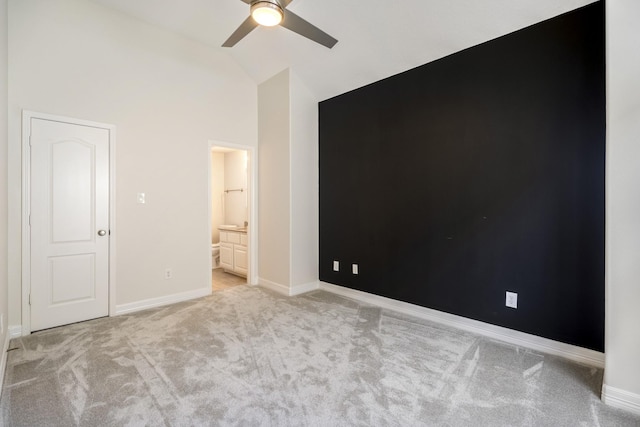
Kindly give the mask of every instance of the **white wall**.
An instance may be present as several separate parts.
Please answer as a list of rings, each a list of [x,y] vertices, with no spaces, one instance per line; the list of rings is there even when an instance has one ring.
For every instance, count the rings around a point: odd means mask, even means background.
[[[211,152],[211,195],[212,229],[211,243],[219,243],[219,233],[218,226],[224,224],[223,208],[225,165],[225,154],[220,152]]]
[[[259,215],[259,268],[260,282],[268,281],[288,288],[290,281],[290,232],[290,210],[290,114],[289,91],[289,70],[285,70],[258,86],[258,126],[259,144],[258,148],[259,200],[258,205]]]
[[[636,405],[628,408],[640,413],[640,264],[640,79],[640,28],[637,21],[640,16],[640,3],[636,0],[611,0],[606,2],[607,26],[607,189],[607,247],[606,339],[605,346],[606,360],[603,396],[605,402],[621,406],[620,398]]]
[[[243,226],[248,219],[248,190],[247,185],[248,181],[247,160],[247,152],[240,150],[225,153],[224,158],[225,165],[224,170],[224,190],[232,190],[243,189],[243,192],[233,191],[224,194],[225,202],[225,213],[224,224]]]
[[[221,140],[252,146],[257,144],[257,87],[227,54],[85,0],[9,0],[9,252],[11,325],[20,324],[20,185],[20,125],[22,108],[114,124],[117,128],[117,260],[117,305],[210,287],[210,254],[208,200],[208,140]],[[136,203],[136,192],[146,192],[147,204]],[[173,268],[173,279],[165,280],[162,275],[166,267]]]
[[[294,286],[319,281],[318,265],[319,225],[318,221],[319,209],[319,193],[318,189],[319,181],[318,138],[318,102],[295,72],[291,70],[290,74],[291,126],[291,156],[290,161],[291,183],[291,285]]]
[[[7,335],[8,315],[7,297],[8,291],[7,258],[7,215],[8,211],[7,188],[7,111],[8,57],[7,46],[8,48],[7,31],[7,0],[0,0],[0,315],[3,321],[3,326],[0,330],[0,350],[1,352]],[[5,355],[0,355],[1,360]],[[0,379],[2,374],[0,370]]]
[[[318,102],[305,85],[291,70],[287,69],[273,77],[259,86],[259,134],[260,214],[259,261],[260,282],[284,293],[293,294],[310,289],[318,285]]]

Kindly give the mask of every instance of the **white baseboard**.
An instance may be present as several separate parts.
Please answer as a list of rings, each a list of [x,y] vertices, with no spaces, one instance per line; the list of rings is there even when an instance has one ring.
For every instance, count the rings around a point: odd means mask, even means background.
[[[259,277],[258,280],[258,285],[266,288],[281,294],[284,295],[289,296],[289,287],[285,285],[281,284]]]
[[[320,289],[320,283],[316,281],[308,283],[296,285],[292,286],[292,287],[267,280],[268,279],[259,278],[259,285],[276,292],[286,296],[295,296],[315,290]]]
[[[602,401],[607,405],[634,413],[640,415],[640,395],[617,388],[609,386],[605,384],[602,389]]]
[[[212,291],[211,286],[190,291],[164,296],[118,305],[116,305],[115,315],[127,314],[147,309],[185,301],[211,295]]]
[[[289,295],[291,296],[295,296],[299,295],[316,290],[320,288],[320,284],[317,280],[313,282],[306,283],[304,284],[294,285],[291,287]]]
[[[14,325],[8,327],[9,337],[12,338],[16,338],[22,336],[22,325]]]
[[[7,330],[5,334],[5,339],[2,348],[2,354],[0,358],[0,398],[1,396],[4,383],[4,376],[6,368],[9,345],[11,337],[9,330]]]
[[[474,333],[515,345],[558,356],[584,364],[604,369],[604,353],[599,352],[533,335],[486,323],[396,300],[323,282],[320,282],[320,289],[370,304],[378,306]]]

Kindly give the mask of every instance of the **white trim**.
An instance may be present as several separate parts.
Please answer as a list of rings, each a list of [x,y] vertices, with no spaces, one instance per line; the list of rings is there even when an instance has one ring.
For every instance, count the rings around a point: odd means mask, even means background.
[[[30,230],[29,223],[30,201],[30,153],[29,144],[31,124],[31,119],[39,119],[66,123],[103,129],[109,131],[109,171],[110,175],[109,196],[109,229],[110,233],[109,248],[109,315],[113,315],[115,307],[116,255],[116,229],[115,225],[116,207],[115,189],[116,185],[115,151],[116,139],[116,129],[115,125],[62,116],[23,110],[22,115],[22,213],[21,217],[22,227],[22,253],[21,258],[22,264],[21,297],[21,335],[29,335],[31,331],[31,309],[29,303],[29,295],[31,290],[30,275]]]
[[[212,289],[209,283],[208,287],[193,290],[170,295],[147,299],[119,305],[116,306],[115,315],[129,314],[143,310],[167,305],[208,296],[212,294]]]
[[[289,292],[289,296],[295,296],[299,295],[316,290],[320,289],[320,283],[317,281],[302,284],[294,285],[290,288]]]
[[[110,149],[109,156],[110,191],[109,208],[109,286],[109,315],[113,316],[116,311],[116,280],[117,276],[116,261],[117,234],[116,227],[116,139],[116,127],[112,125],[109,129],[109,145]]]
[[[258,285],[274,291],[280,294],[287,296],[289,296],[289,286],[270,281],[266,279],[262,278],[258,278]]]
[[[295,296],[319,289],[320,289],[320,282],[315,281],[307,283],[289,286],[267,280],[268,279],[259,278],[258,283],[259,285],[276,292],[286,296]]]
[[[9,345],[11,337],[8,329],[5,334],[5,339],[2,348],[2,356],[0,356],[0,396],[1,398],[4,381],[4,376],[6,368],[7,362],[8,353]]]
[[[208,147],[207,165],[208,175],[207,193],[208,203],[208,236],[212,235],[211,222],[211,218],[212,214],[211,209],[212,202],[211,197],[211,151],[213,147],[221,147],[239,150],[246,151],[248,155],[248,188],[249,206],[247,235],[249,240],[248,257],[247,285],[256,285],[259,283],[258,272],[258,180],[258,164],[257,151],[256,147],[222,141],[212,140],[208,140]],[[211,250],[211,243],[209,236],[207,250],[209,254]],[[210,260],[208,269],[211,273],[212,267]]]
[[[617,388],[609,386],[605,384],[602,388],[602,401],[607,405],[634,413],[640,415],[640,395]]]
[[[8,331],[10,338],[14,338],[21,337],[22,335],[22,326],[20,325],[15,325],[13,326],[9,326]]]
[[[30,133],[31,115],[28,111],[23,111],[22,116],[22,217],[22,243],[21,247],[22,251],[21,258],[22,263],[21,300],[21,334],[23,330],[27,336],[30,332],[30,307],[29,303],[30,285],[30,229],[29,225],[30,199],[30,154],[29,143]]]
[[[408,303],[399,301],[376,295],[323,282],[320,282],[320,289],[360,301],[403,313],[481,335],[515,345],[558,356],[580,363],[600,368],[604,368],[604,354],[599,352],[533,335],[439,311]]]

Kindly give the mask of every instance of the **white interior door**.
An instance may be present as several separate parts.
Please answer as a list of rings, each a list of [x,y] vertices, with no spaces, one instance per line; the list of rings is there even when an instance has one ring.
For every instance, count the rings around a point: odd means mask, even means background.
[[[42,119],[31,118],[30,139],[31,162],[30,191],[30,276],[31,330],[33,331],[108,315],[109,251],[109,129]]]

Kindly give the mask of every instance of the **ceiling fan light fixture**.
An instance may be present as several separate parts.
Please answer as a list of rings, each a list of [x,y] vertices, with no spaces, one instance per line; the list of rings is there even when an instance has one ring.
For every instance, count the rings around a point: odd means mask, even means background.
[[[251,17],[259,24],[265,26],[274,26],[280,24],[284,14],[282,8],[275,1],[257,1],[251,4]]]

